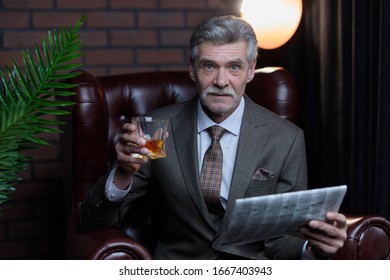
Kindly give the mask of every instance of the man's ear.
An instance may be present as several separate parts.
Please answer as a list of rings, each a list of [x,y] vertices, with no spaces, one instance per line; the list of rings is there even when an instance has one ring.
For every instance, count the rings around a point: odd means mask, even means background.
[[[191,79],[194,81],[196,81],[195,74],[195,70],[192,64],[190,64],[189,74]]]
[[[250,63],[248,72],[247,83],[251,81],[254,77],[255,71],[257,60],[255,59]]]

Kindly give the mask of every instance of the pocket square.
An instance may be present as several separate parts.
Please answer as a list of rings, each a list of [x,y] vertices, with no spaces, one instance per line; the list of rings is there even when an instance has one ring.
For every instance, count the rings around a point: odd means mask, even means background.
[[[274,173],[272,171],[262,168],[258,168],[260,169],[257,169],[252,178],[252,181],[258,181],[267,180],[274,177]]]

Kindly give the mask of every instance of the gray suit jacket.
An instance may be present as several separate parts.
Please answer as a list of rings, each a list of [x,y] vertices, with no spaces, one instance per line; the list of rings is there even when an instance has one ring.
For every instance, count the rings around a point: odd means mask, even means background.
[[[81,221],[82,227],[86,229],[123,223],[131,214],[131,208],[135,200],[147,192],[152,192],[157,199],[154,204],[163,225],[154,254],[155,259],[212,259],[229,257],[261,259],[300,259],[304,240],[290,236],[283,236],[263,242],[259,242],[237,247],[233,246],[226,252],[219,252],[213,248],[213,242],[224,220],[224,216],[211,215],[207,209],[200,190],[197,150],[196,123],[196,110],[198,97],[188,102],[168,106],[155,111],[150,115],[171,118],[168,140],[166,146],[167,155],[165,159],[153,160],[141,168],[134,180],[132,188],[124,201],[115,203],[107,201],[104,195],[104,188],[106,177],[104,177],[91,189],[82,205]],[[229,197],[226,211],[230,211],[232,203],[238,198],[264,195],[306,189],[307,185],[306,159],[304,137],[302,130],[290,122],[283,119],[255,103],[245,96],[246,102]],[[266,175],[273,172],[273,176]]]

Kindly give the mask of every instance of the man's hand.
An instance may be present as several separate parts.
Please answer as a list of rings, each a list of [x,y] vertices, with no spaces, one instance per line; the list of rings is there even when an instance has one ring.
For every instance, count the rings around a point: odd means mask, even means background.
[[[347,221],[346,217],[342,214],[335,212],[328,212],[326,216],[327,222],[315,220],[310,221],[307,226],[302,227],[300,230],[301,234],[308,240],[310,245],[309,252],[313,257],[320,258],[327,258],[333,256],[339,249],[343,247],[345,241],[347,236]]]
[[[122,133],[118,137],[115,148],[117,155],[117,160],[119,164],[114,179],[114,183],[117,187],[121,189],[125,189],[129,184],[132,180],[133,176],[138,170],[140,168],[141,164],[145,164],[148,160],[147,156],[149,152],[148,148],[143,148],[146,142],[144,138],[139,136],[136,132],[136,126],[130,123],[127,123],[122,126]]]

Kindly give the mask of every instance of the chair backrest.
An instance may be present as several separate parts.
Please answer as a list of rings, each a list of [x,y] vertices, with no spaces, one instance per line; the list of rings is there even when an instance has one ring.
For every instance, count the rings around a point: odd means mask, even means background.
[[[87,190],[105,173],[116,158],[114,146],[116,138],[121,130],[121,126],[132,117],[144,114],[154,109],[173,103],[187,101],[196,94],[196,87],[186,71],[157,72],[134,73],[130,74],[96,77],[83,70],[81,75],[71,81],[80,85],[75,88],[76,95],[70,97],[75,104],[72,108],[72,114],[65,119],[67,124],[63,127],[64,133],[61,134],[62,149],[64,161],[67,197],[71,197],[73,209],[78,208]],[[288,71],[280,67],[269,67],[256,70],[255,78],[247,85],[246,93],[252,100],[285,118],[293,122],[297,120],[297,98],[294,80]]]

